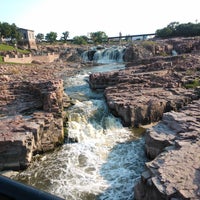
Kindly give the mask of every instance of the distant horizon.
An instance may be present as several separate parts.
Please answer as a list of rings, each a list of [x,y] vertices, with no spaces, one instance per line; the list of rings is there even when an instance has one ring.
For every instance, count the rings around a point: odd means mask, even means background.
[[[56,2],[53,0],[1,0],[0,22],[7,22],[10,24],[15,23],[18,27],[31,30],[34,30],[35,34],[42,33],[45,35],[52,31],[57,33],[59,39],[64,31],[69,31],[69,39],[71,39],[75,36],[79,36],[83,35],[88,36],[88,34],[92,32],[103,31],[110,37],[118,36],[120,32],[124,35],[132,35],[154,33],[159,29],[166,27],[170,22],[189,23],[189,22],[194,23],[200,20],[199,11],[199,0],[191,0],[189,4],[187,0],[182,0],[181,3],[170,0],[161,3],[159,0],[142,0],[135,2],[131,0],[124,0],[123,2],[118,0],[103,0],[94,4],[94,0],[57,0]]]

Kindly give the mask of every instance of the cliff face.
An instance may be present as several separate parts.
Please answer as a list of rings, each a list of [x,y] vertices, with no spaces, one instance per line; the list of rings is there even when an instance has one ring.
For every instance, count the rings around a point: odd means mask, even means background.
[[[53,149],[58,145],[63,143],[64,136],[63,131],[63,121],[62,117],[63,105],[63,84],[62,80],[54,81],[41,82],[37,80],[33,82],[7,82],[1,83],[1,91],[0,112],[1,116],[5,116],[0,119],[0,170],[7,169],[18,169],[25,168],[30,162],[34,153],[48,151]]]

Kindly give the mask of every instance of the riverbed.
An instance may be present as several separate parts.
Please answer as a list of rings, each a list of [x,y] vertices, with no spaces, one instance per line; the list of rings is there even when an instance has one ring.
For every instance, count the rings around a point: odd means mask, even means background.
[[[144,164],[146,160],[144,149],[144,142],[143,138],[135,134],[133,130],[122,126],[120,119],[111,115],[108,109],[102,92],[97,92],[93,91],[89,88],[88,79],[90,73],[123,69],[125,65],[121,64],[111,63],[112,64],[91,67],[80,71],[78,74],[65,80],[65,92],[72,100],[74,105],[67,110],[68,120],[67,126],[68,134],[68,138],[63,146],[53,152],[44,155],[35,160],[31,166],[26,170],[22,172],[17,176],[17,180],[33,186],[69,200],[92,200],[96,199],[105,200],[124,200],[133,199],[134,195],[133,190],[134,185],[139,179],[141,174],[144,170]]]

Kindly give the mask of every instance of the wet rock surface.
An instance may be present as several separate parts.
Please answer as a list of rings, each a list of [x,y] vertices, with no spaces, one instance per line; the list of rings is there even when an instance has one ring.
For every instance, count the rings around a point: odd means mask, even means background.
[[[0,120],[0,170],[4,170],[11,169],[17,170],[26,168],[30,163],[34,154],[47,151],[52,150],[57,146],[63,143],[63,136],[64,138],[62,127],[62,122],[63,124],[62,118],[54,118],[52,113],[41,112],[37,112],[27,118],[20,115],[18,115],[11,117],[4,118]]]
[[[1,91],[0,112],[1,116],[0,121],[0,136],[1,140],[0,151],[0,169],[7,169],[11,168],[18,169],[26,167],[31,160],[33,154],[37,152],[43,152],[53,150],[58,145],[63,143],[64,134],[63,133],[63,121],[62,117],[63,103],[63,82],[59,79],[58,81],[26,82],[8,82],[6,85],[5,81],[1,86]]]

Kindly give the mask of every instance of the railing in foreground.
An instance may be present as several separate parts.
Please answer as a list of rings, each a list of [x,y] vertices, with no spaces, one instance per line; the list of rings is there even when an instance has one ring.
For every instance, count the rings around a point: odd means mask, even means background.
[[[61,198],[48,193],[37,189],[33,187],[25,185],[16,181],[10,179],[4,176],[1,176],[0,174],[0,200],[65,200]]]

